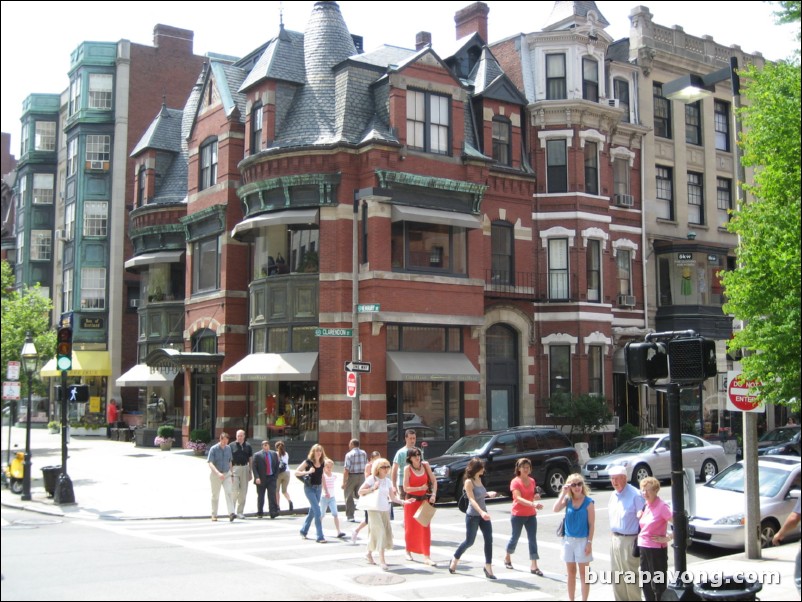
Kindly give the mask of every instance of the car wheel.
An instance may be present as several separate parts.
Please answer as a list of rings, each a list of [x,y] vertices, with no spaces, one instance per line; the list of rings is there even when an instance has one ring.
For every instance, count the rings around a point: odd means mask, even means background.
[[[653,475],[648,465],[644,464],[638,464],[633,470],[632,477],[632,481],[631,481],[634,486],[639,487],[640,481],[645,478]]]
[[[560,469],[550,469],[547,474],[545,484],[545,491],[549,496],[554,497],[559,495],[566,481],[566,473]]]
[[[706,459],[703,463],[701,468],[700,475],[702,482],[706,481],[708,478],[712,478],[718,471],[717,465],[715,461],[711,459]]]
[[[761,522],[760,526],[759,537],[761,548],[771,547],[772,543],[772,539],[779,529],[779,524],[773,519],[766,519]]]

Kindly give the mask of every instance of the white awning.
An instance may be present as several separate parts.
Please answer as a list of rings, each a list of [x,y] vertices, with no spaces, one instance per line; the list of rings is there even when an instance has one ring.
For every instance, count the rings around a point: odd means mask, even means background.
[[[463,213],[399,205],[392,205],[392,221],[410,221],[436,224],[440,225],[464,227],[469,229],[481,227],[481,221],[479,217],[474,215]]]
[[[464,353],[397,352],[387,352],[387,381],[480,381],[480,374]]]
[[[318,379],[318,352],[304,352],[302,353],[261,353],[249,354],[232,367],[221,374],[221,381],[228,382],[259,381],[274,380],[297,381],[313,381]]]
[[[120,387],[125,387],[172,386],[178,371],[162,368],[154,368],[150,367],[145,364],[139,364],[134,366],[116,380],[116,385]]]
[[[232,230],[232,237],[236,238],[240,240],[245,236],[252,235],[254,230],[271,226],[282,225],[315,224],[319,224],[319,209],[299,209],[297,210],[287,210],[266,214],[262,214],[245,220],[237,224]]]
[[[136,271],[137,269],[147,265],[162,263],[180,263],[184,254],[184,250],[176,250],[174,251],[163,251],[151,253],[147,253],[133,257],[124,263],[125,268],[132,271]]]

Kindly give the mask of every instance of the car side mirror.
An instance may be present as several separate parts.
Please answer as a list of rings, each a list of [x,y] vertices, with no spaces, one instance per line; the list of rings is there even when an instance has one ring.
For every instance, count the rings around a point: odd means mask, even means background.
[[[491,458],[502,453],[504,451],[500,448],[492,448],[488,453],[488,457]]]
[[[791,489],[788,494],[788,498],[793,499],[799,499],[802,493],[799,489]]]

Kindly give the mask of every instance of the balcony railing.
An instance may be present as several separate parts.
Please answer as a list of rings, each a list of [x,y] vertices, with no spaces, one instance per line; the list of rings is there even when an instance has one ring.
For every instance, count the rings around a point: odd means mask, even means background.
[[[485,279],[485,295],[489,297],[498,298],[507,298],[531,300],[536,299],[536,292],[533,274],[526,272],[507,272],[495,270],[486,270]]]

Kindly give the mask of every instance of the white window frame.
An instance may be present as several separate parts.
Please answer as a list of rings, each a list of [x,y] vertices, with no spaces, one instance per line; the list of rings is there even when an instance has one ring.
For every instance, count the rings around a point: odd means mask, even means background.
[[[39,151],[54,151],[56,148],[56,129],[57,125],[55,121],[36,121],[35,126],[35,137],[34,150]]]
[[[72,116],[80,110],[81,94],[81,76],[79,73],[70,83],[68,116]]]
[[[67,177],[74,176],[77,172],[78,152],[78,137],[74,137],[68,141],[67,148]]]
[[[111,110],[113,105],[113,74],[89,73],[88,108],[98,110]]]
[[[87,267],[81,269],[81,310],[105,310],[106,290],[106,268],[100,267]]]
[[[569,239],[565,238],[550,238],[548,241],[548,296],[549,300],[566,301],[570,300],[570,262]]]
[[[407,134],[406,143],[409,148],[435,154],[450,155],[451,109],[451,97],[443,94],[412,89],[407,89],[406,102],[406,118]]]
[[[50,261],[52,258],[52,232],[49,230],[31,230],[31,242],[30,257],[32,261]]]
[[[674,203],[673,168],[667,166],[655,165],[655,177],[657,216],[659,218],[673,221],[675,217]],[[663,185],[661,190],[661,181]]]
[[[90,163],[95,162],[110,162],[111,144],[111,135],[86,135],[85,161]]]
[[[201,145],[200,149],[199,166],[199,192],[213,186],[217,183],[218,161],[218,140],[214,139]]]
[[[704,174],[696,172],[687,172],[688,202],[688,223],[696,225],[705,225],[704,185]]]
[[[72,268],[64,269],[63,276],[63,307],[62,311],[68,312],[73,310],[73,291],[74,271]]]
[[[83,236],[88,237],[105,237],[108,233],[108,203],[105,201],[85,201],[83,208]]]
[[[73,240],[75,232],[76,208],[76,203],[73,202],[66,205],[65,210],[65,239],[69,241]]]
[[[52,205],[54,201],[55,174],[45,173],[35,173],[33,176],[33,185],[32,194],[33,204],[40,205]]]

